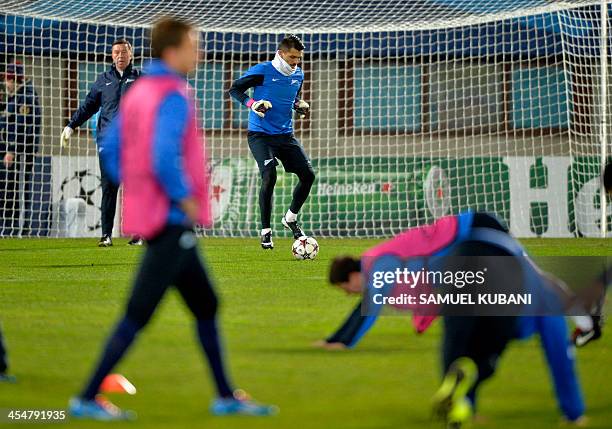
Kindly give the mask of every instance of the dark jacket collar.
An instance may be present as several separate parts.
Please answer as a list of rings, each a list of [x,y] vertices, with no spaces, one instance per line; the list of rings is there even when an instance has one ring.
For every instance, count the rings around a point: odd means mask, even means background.
[[[123,72],[123,77],[129,76],[133,74],[133,65],[131,61]],[[122,77],[122,76],[118,71],[114,62],[111,66],[111,72],[114,73],[117,78],[121,79]]]

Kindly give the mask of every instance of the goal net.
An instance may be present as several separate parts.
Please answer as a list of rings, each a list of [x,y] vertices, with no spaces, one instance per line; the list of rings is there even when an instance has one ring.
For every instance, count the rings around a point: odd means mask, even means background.
[[[259,174],[246,142],[248,110],[229,99],[227,91],[234,80],[255,63],[272,60],[281,37],[295,32],[305,42],[303,99],[311,104],[311,114],[304,119],[295,119],[296,135],[311,158],[317,178],[299,217],[306,232],[316,236],[387,236],[445,215],[469,209],[491,211],[506,221],[515,235],[522,237],[603,236],[603,224],[610,231],[612,211],[601,193],[599,177],[604,160],[611,154],[609,70],[608,7],[600,1],[508,0],[373,0],[365,1],[317,0],[293,2],[274,0],[107,0],[101,3],[82,0],[5,0],[0,3],[0,66],[10,73],[16,60],[24,64],[23,81],[35,89],[40,109],[31,109],[10,101],[13,94],[7,86],[1,99],[0,236],[100,236],[100,175],[96,146],[96,116],[76,130],[69,149],[60,148],[60,133],[99,75],[111,66],[110,51],[113,40],[126,37],[133,46],[135,68],[145,67],[150,54],[147,30],[158,17],[172,15],[193,21],[201,32],[202,60],[189,80],[194,87],[212,164],[212,194],[215,224],[206,234],[249,237],[260,230],[258,202]],[[280,170],[274,196],[273,227],[276,235],[284,234],[280,218],[288,208],[297,178]],[[41,126],[20,127],[31,135],[12,146],[10,126],[37,115]],[[5,153],[15,151],[14,161],[7,166]],[[119,235],[120,213],[118,208],[114,232]]]

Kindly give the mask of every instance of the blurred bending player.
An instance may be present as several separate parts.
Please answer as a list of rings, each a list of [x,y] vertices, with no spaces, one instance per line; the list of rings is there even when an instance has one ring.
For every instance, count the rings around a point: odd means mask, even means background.
[[[607,289],[612,281],[612,266],[596,280],[598,284],[593,290],[601,292],[592,296],[591,303],[589,308],[590,316],[580,316],[574,318],[576,326],[572,337],[574,344],[578,347],[582,347],[601,337],[604,323],[603,307],[605,303]],[[603,186],[607,195],[612,198],[612,163],[608,163],[605,167],[602,176]],[[608,200],[608,204],[612,203]]]
[[[117,420],[130,418],[132,414],[96,398],[102,381],[122,358],[139,333],[148,323],[168,288],[175,286],[194,317],[198,337],[215,382],[217,397],[211,404],[211,412],[216,415],[242,414],[249,415],[269,415],[275,411],[275,407],[256,404],[242,391],[234,389],[226,373],[217,321],[217,298],[198,251],[198,242],[193,230],[194,224],[210,225],[208,182],[204,144],[201,131],[198,127],[192,91],[184,76],[195,69],[198,59],[198,34],[191,26],[179,20],[168,18],[156,23],[152,29],[151,42],[154,58],[147,70],[146,76],[140,79],[122,101],[119,114],[113,122],[102,144],[102,160],[111,180],[117,184],[121,178],[124,185],[124,231],[144,237],[148,242],[125,312],[105,346],[98,364],[80,395],[70,401],[69,413],[74,417],[101,420]]]
[[[263,249],[273,249],[271,221],[273,193],[277,178],[276,168],[278,158],[282,163],[286,172],[294,173],[298,178],[298,183],[294,189],[291,205],[281,220],[282,224],[291,231],[295,239],[305,235],[297,221],[297,217],[301,208],[309,195],[315,176],[311,163],[301,144],[294,135],[293,118],[294,111],[302,118],[309,113],[309,104],[300,97],[305,74],[299,66],[305,47],[301,40],[295,35],[288,35],[281,41],[273,60],[255,65],[233,83],[229,93],[236,101],[250,109],[249,115],[247,140],[250,150],[257,163],[261,176],[261,185],[259,195],[259,202],[261,218],[261,245]],[[253,96],[249,97],[246,93],[250,88],[254,88]]]
[[[469,419],[475,410],[478,390],[482,383],[495,373],[498,360],[511,340],[539,334],[553,381],[559,407],[568,421],[578,423],[584,422],[584,402],[579,384],[567,326],[564,315],[526,316],[508,315],[493,317],[477,315],[454,315],[447,313],[443,319],[444,333],[441,347],[444,375],[444,381],[434,397],[435,412],[447,421],[449,427],[459,427]],[[524,251],[520,244],[509,235],[507,229],[493,216],[483,213],[465,213],[441,218],[433,224],[408,230],[388,241],[384,242],[365,252],[362,258],[344,257],[336,258],[331,265],[329,281],[349,294],[360,294],[365,297],[369,288],[366,271],[377,268],[365,266],[386,255],[417,261],[424,256],[441,257],[506,257],[510,264],[497,263],[509,287],[516,283],[513,271],[520,273]],[[354,348],[375,322],[378,314],[369,312],[363,315],[361,302],[334,334],[315,345],[330,349]],[[432,313],[420,314],[413,313],[413,322],[418,333],[424,332],[435,318]],[[534,266],[525,268],[538,278],[541,272]],[[412,267],[416,272],[420,267]]]
[[[0,130],[4,135],[4,139],[0,141],[0,154],[2,161],[0,168],[0,236],[8,236],[27,235],[31,233],[31,214],[34,160],[40,144],[42,114],[37,93],[30,78],[26,76],[23,64],[17,61],[6,66],[4,82],[7,97],[4,111],[0,115]],[[23,187],[25,207],[21,208],[21,200],[22,182]],[[20,228],[20,218],[23,213],[24,223]],[[24,173],[23,182],[21,178],[22,169]]]
[[[75,111],[66,127],[62,130],[61,139],[61,146],[66,149],[75,130],[99,112],[96,140],[98,151],[102,151],[100,144],[109,125],[119,110],[120,101],[127,91],[140,76],[140,72],[132,64],[132,47],[127,39],[118,39],[112,43],[111,50],[112,64],[110,69],[99,75],[81,106]],[[101,216],[102,235],[98,243],[99,247],[112,247],[112,235],[119,184],[112,181],[100,157],[101,185],[102,189]],[[132,237],[128,244],[133,245],[143,245],[143,240],[138,237]]]

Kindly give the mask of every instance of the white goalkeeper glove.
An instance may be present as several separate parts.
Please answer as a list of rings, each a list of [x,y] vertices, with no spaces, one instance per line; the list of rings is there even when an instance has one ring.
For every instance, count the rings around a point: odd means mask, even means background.
[[[294,109],[300,119],[303,119],[309,112],[310,107],[308,103],[302,100],[300,100],[294,104]]]
[[[247,103],[247,107],[248,107],[261,118],[264,118],[265,114],[268,110],[272,108],[272,105],[270,101],[266,100],[262,100],[256,101],[252,99]]]
[[[71,137],[74,131],[71,127],[67,126],[63,129],[61,136],[61,146],[62,148],[66,148],[70,146],[69,140]]]

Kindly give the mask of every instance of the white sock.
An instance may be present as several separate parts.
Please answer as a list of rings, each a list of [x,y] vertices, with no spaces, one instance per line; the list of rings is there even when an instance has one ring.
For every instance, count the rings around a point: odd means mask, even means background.
[[[261,230],[261,235],[264,235],[268,233],[271,233],[271,228],[265,228]]]
[[[287,222],[293,222],[297,221],[297,214],[292,212],[291,210],[288,210],[286,214],[285,213],[285,218]]]
[[[574,323],[576,327],[583,331],[589,331],[593,329],[593,322],[591,317],[589,316],[573,316]]]

